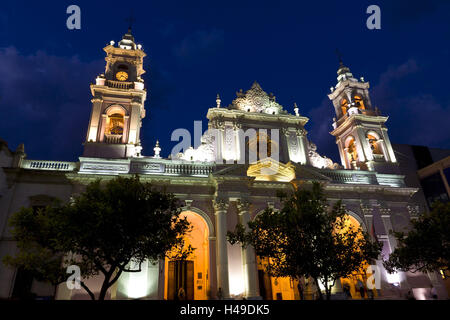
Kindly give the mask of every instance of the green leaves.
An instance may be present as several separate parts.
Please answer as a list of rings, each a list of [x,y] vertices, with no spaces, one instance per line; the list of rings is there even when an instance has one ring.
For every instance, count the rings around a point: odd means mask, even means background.
[[[384,263],[385,268],[390,272],[398,270],[415,272],[420,271],[425,272],[429,271],[432,272],[440,269],[449,270],[450,266],[450,203],[446,203],[436,202],[433,206],[431,211],[422,215],[416,220],[411,221],[412,228],[408,233],[398,232],[393,232],[398,242],[397,247],[394,251]]]
[[[322,187],[319,183],[314,183],[310,189],[298,189],[284,201],[282,210],[276,212],[268,208],[247,225],[249,229],[246,233],[244,226],[238,225],[233,233],[228,233],[228,239],[231,244],[240,243],[244,246],[253,245],[258,256],[268,258],[270,262],[266,271],[272,276],[297,278],[304,277],[311,277],[324,283],[332,283],[339,278],[347,276],[358,269],[365,261],[377,258],[382,246],[377,242],[372,242],[369,235],[359,227],[350,227],[349,218],[340,201],[336,202],[330,209]],[[328,299],[332,285],[326,284],[326,291]]]
[[[101,273],[105,276],[99,299],[103,299],[107,289],[115,282],[122,272],[127,272],[127,265],[132,261],[139,264],[148,259],[156,260],[164,257],[171,248],[182,241],[182,237],[189,229],[189,223],[185,218],[181,219],[177,201],[173,195],[157,190],[148,183],[140,183],[138,176],[131,178],[117,178],[103,183],[99,180],[88,185],[85,192],[66,205],[46,208],[35,213],[30,209],[22,209],[11,217],[12,234],[18,243],[19,251],[18,256],[5,258],[5,262],[13,266],[20,266],[33,271],[35,277],[57,284],[67,279],[66,266],[73,264],[80,266],[83,279]]]

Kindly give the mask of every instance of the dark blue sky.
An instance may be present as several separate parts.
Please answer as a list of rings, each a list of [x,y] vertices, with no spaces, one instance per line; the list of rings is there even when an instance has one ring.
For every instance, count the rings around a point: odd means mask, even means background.
[[[372,103],[390,117],[387,124],[392,142],[424,145],[450,149],[450,1],[284,1],[73,1],[10,1],[2,3],[0,11],[0,137],[8,142],[12,150],[23,141],[29,159],[76,160],[81,155],[91,109],[89,84],[104,70],[104,53],[102,49],[111,40],[119,41],[127,29],[126,17],[132,13],[136,20],[133,27],[133,34],[147,54],[144,77],[149,95],[146,104],[147,113],[141,135],[145,155],[152,155],[156,137],[161,141],[162,155],[167,156],[175,143],[170,141],[171,132],[178,127],[193,131],[193,120],[202,120],[205,130],[207,109],[215,105],[216,94],[220,93],[224,105],[228,105],[240,88],[247,90],[256,79],[265,91],[275,93],[278,102],[291,112],[293,103],[297,101],[301,114],[311,118],[307,126],[309,139],[316,143],[320,153],[338,160],[334,138],[330,135],[333,107],[326,95],[331,85],[335,85],[338,62],[335,52],[337,47],[342,53],[344,62],[357,78],[364,76],[371,84]],[[66,7],[75,3],[81,7],[81,30],[67,30],[66,25]],[[366,25],[366,7],[375,3],[381,7],[381,30],[367,30]]]

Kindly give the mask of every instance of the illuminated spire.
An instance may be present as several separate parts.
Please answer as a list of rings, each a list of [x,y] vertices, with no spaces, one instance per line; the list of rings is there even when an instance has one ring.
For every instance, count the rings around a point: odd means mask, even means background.
[[[294,103],[294,111],[296,116],[300,116],[299,111],[299,109],[296,103]]]
[[[157,139],[156,144],[153,150],[154,150],[155,153],[154,158],[161,158],[160,155],[161,148],[160,147],[159,142]]]
[[[219,94],[217,94],[216,100],[217,108],[220,108],[221,106],[221,100]]]

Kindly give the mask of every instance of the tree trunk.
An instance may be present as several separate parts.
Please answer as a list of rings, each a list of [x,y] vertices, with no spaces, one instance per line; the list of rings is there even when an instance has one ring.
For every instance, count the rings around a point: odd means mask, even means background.
[[[320,288],[318,279],[317,278],[313,278],[315,282],[317,288],[317,292],[318,290],[320,300],[323,300],[323,295]]]
[[[95,300],[95,296],[92,292],[84,283],[84,282],[81,281],[80,284],[85,290],[88,293],[92,300]]]
[[[106,277],[105,278],[102,285],[99,296],[98,300],[104,300],[108,289],[110,286],[110,280],[109,282],[111,275],[109,274],[104,276]]]

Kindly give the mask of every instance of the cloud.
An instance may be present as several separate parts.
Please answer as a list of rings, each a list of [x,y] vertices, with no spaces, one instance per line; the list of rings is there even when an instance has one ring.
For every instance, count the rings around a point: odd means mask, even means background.
[[[375,104],[373,101],[372,104],[377,105],[377,103],[389,103],[382,108],[390,107],[389,100],[398,96],[399,92],[398,86],[401,85],[401,81],[406,77],[415,74],[420,71],[420,69],[415,59],[410,59],[407,61],[397,66],[391,66],[385,71],[380,75],[378,83],[371,91],[373,97],[377,98],[376,99]]]
[[[326,96],[317,108],[312,109],[308,114],[310,121],[307,125],[308,133],[308,139],[317,145],[317,151],[320,155],[329,157],[335,162],[341,163],[340,162],[337,146],[334,137],[330,133],[333,129],[332,127],[333,117],[335,117],[334,108],[332,103]]]
[[[371,96],[373,106],[379,106],[382,113],[390,117],[387,125],[390,130],[390,138],[395,143],[403,143],[448,148],[450,147],[450,130],[440,130],[437,128],[447,128],[450,117],[450,105],[444,101],[445,97],[440,99],[429,92],[421,92],[419,82],[419,89],[414,91],[410,88],[418,88],[417,79],[426,79],[418,62],[413,59],[409,60],[397,66],[392,66],[380,75],[377,85],[373,87]]]
[[[21,55],[15,47],[0,48],[0,81],[0,136],[8,142],[12,148],[21,142],[25,143],[26,151],[31,158],[40,158],[47,159],[51,158],[74,159],[81,153],[81,144],[84,139],[91,109],[89,83],[93,81],[96,75],[102,72],[104,67],[104,62],[100,60],[89,62],[82,62],[78,57],[61,57],[50,55],[43,51],[28,55]]]
[[[200,30],[188,35],[183,39],[179,45],[174,48],[174,52],[175,56],[182,60],[195,61],[200,61],[203,57],[212,55],[216,52],[223,46],[224,42],[224,34],[223,30],[215,29],[206,31],[204,30]]]

